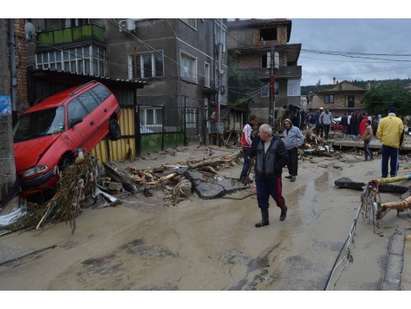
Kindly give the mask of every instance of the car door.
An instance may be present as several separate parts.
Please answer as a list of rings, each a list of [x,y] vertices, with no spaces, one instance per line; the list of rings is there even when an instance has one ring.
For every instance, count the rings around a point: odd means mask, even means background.
[[[91,90],[92,92],[98,100],[100,105],[99,108],[100,115],[102,115],[101,119],[102,123],[102,131],[108,132],[108,127],[110,117],[116,112],[119,107],[118,103],[114,96],[105,86],[99,84]]]
[[[87,120],[88,112],[86,108],[78,98],[73,98],[68,104],[67,110],[68,116],[68,130],[66,131],[70,146],[71,149],[74,150],[78,148],[84,148],[90,150],[87,146],[87,142],[90,136],[90,131],[89,127],[90,125]]]
[[[107,135],[108,129],[103,126],[105,117],[103,108],[100,106],[100,102],[90,90],[89,90],[78,96],[78,98],[87,110],[88,114],[85,118],[85,122],[88,124],[87,128],[89,137],[86,143],[86,149],[92,149]]]

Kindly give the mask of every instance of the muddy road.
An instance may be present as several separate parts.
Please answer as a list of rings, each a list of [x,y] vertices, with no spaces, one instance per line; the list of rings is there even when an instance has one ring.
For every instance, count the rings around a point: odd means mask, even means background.
[[[312,290],[323,289],[331,267],[344,241],[355,211],[360,201],[359,192],[334,189],[334,180],[340,177],[347,176],[360,181],[366,181],[378,175],[380,161],[363,162],[360,157],[349,155],[342,161],[319,158],[300,162],[299,176],[294,184],[283,179],[283,190],[289,210],[286,222],[279,222],[280,210],[270,200],[270,225],[257,230],[253,225],[260,219],[255,196],[240,200],[229,199],[201,200],[194,196],[175,207],[164,207],[161,197],[146,198],[139,196],[129,198],[118,207],[92,210],[87,208],[77,220],[77,230],[73,236],[64,223],[46,227],[43,231],[19,233],[0,238],[1,257],[6,258],[55,245],[55,247],[0,266],[0,289],[83,289],[202,290],[297,289]],[[382,272],[381,256],[385,251],[385,240],[369,233],[372,227],[365,226],[368,242],[359,245],[365,248],[373,241],[378,242],[378,249],[371,248],[374,263],[366,267],[359,262],[348,267],[352,273],[341,278],[341,284],[335,288],[350,289],[376,288]],[[223,175],[238,176],[241,169],[237,167],[222,171]],[[250,192],[241,191],[231,196],[239,198]]]

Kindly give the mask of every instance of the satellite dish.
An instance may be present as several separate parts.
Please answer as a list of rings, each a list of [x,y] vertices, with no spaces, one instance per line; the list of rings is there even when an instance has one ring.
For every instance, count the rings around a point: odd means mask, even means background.
[[[35,26],[30,22],[26,22],[25,25],[25,37],[27,41],[33,41],[36,35],[35,28]]]

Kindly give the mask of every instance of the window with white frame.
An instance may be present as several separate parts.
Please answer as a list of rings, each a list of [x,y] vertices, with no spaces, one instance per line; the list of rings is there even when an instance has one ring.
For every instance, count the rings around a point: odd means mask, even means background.
[[[196,128],[197,124],[197,113],[196,109],[191,108],[187,108],[185,118],[186,128]]]
[[[105,74],[105,49],[97,46],[89,45],[91,46],[80,47],[61,50],[52,51],[37,53],[35,57],[37,69],[45,69],[83,74],[87,75],[104,76]]]
[[[182,79],[192,82],[197,83],[198,79],[197,78],[197,58],[185,52],[180,52],[180,75]]]
[[[144,79],[156,78],[160,78],[164,76],[164,55],[162,50],[152,52],[145,52],[140,54],[136,56],[135,63],[135,76]]]
[[[204,86],[209,88],[211,84],[210,78],[211,74],[211,70],[210,63],[206,62],[204,64]]]
[[[160,106],[159,108],[155,107],[152,107],[148,108],[144,108],[140,110],[140,125],[142,125],[148,127],[161,127],[162,125],[162,109]]]
[[[184,23],[188,25],[194,29],[197,30],[197,19],[181,19]]]

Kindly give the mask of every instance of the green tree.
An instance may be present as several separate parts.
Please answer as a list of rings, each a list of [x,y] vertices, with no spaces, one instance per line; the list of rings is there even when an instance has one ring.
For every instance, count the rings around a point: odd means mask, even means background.
[[[403,116],[411,114],[411,94],[397,83],[390,84],[385,84],[374,86],[369,90],[365,93],[364,102],[367,112],[371,114],[386,114],[390,105],[395,106],[398,114]]]

